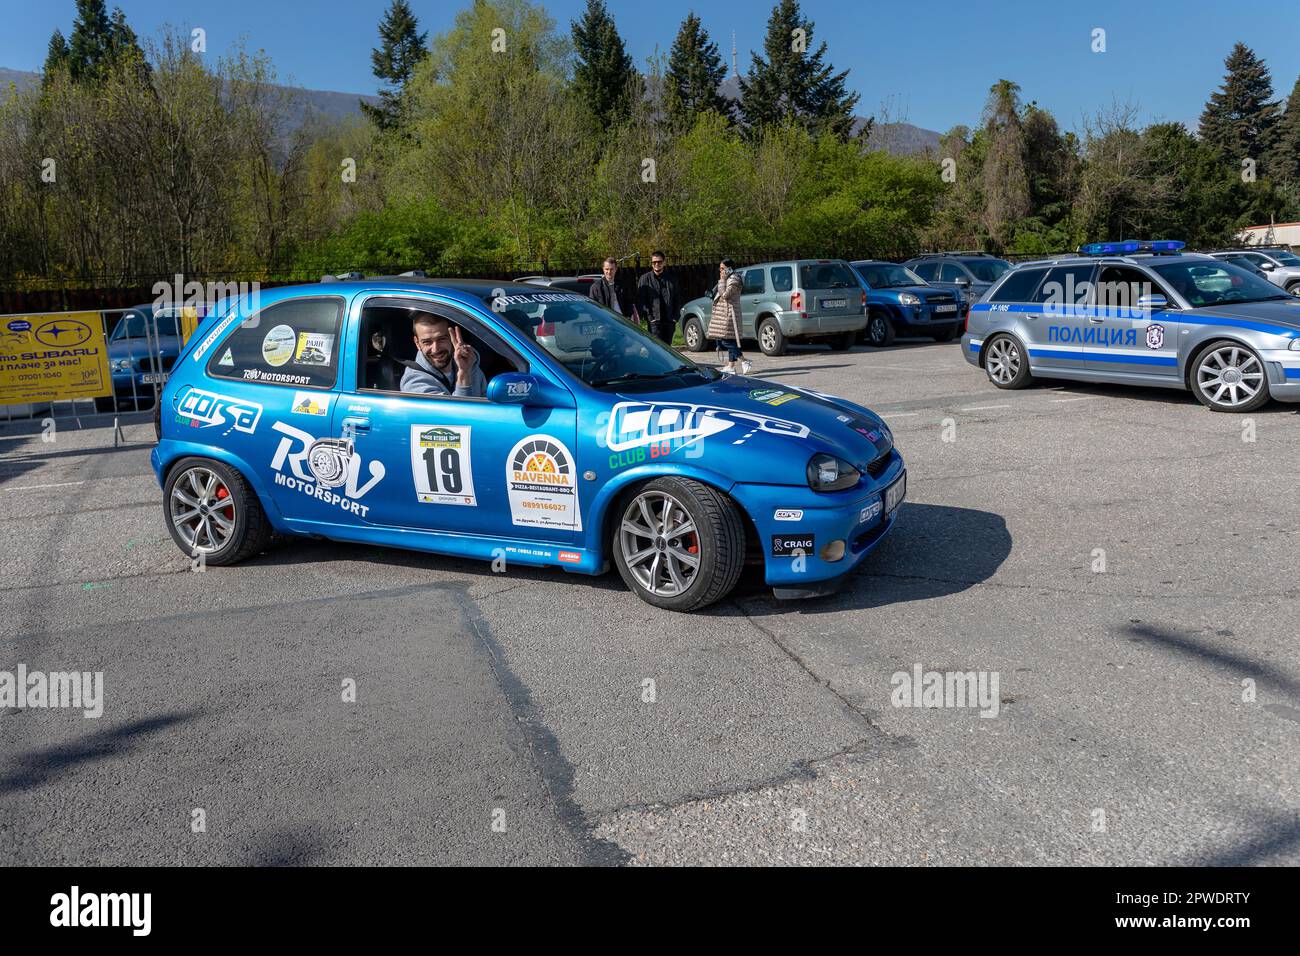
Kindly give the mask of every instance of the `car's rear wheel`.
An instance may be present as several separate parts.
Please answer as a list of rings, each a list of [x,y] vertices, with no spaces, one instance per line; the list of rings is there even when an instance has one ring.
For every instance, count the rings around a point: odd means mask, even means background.
[[[1286,291],[1295,296],[1300,296],[1300,281],[1296,281],[1289,283],[1286,287]]]
[[[181,460],[170,470],[164,489],[164,509],[169,532],[182,551],[193,558],[201,557],[205,564],[224,565],[235,563],[264,550],[270,538],[271,528],[259,501],[242,475],[228,466],[210,459],[193,457]]]
[[[1214,411],[1240,413],[1252,411],[1268,402],[1269,394],[1265,368],[1253,350],[1235,342],[1221,341],[1212,344],[1200,354],[1194,364],[1190,377],[1190,383],[1194,394],[1199,401]]]
[[[767,356],[779,356],[785,354],[786,348],[786,338],[775,319],[769,316],[762,319],[759,324],[757,332],[758,343],[761,351]]]
[[[685,349],[691,352],[704,352],[708,346],[708,340],[700,321],[697,317],[689,316],[683,326],[683,334]]]
[[[692,480],[666,477],[655,479],[637,488],[620,512],[612,541],[616,563],[623,580],[641,599],[657,607],[677,611],[693,611],[718,601],[733,589],[742,571],[746,551],[743,520],[734,501],[712,488]]]
[[[863,336],[865,343],[873,347],[880,348],[888,347],[893,344],[895,337],[893,325],[887,314],[879,310],[871,310]]]
[[[1022,388],[1029,384],[1031,377],[1028,360],[1020,343],[1012,337],[1005,335],[998,335],[986,347],[984,362],[989,381],[1001,389],[1015,389]]]

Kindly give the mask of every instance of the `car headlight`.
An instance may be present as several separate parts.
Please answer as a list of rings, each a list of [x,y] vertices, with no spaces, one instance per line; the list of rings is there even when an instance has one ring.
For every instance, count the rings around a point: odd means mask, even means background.
[[[1300,351],[1300,337],[1292,339],[1288,347],[1289,350]]]
[[[852,465],[841,459],[825,453],[817,453],[809,461],[807,467],[808,484],[812,490],[820,492],[831,492],[845,490],[856,485],[861,476],[859,471]]]
[[[131,369],[131,361],[128,357],[124,359],[113,359],[111,363],[111,369],[113,373],[129,372]]]
[[[917,295],[910,293],[902,293],[899,297],[899,301],[901,305],[909,307],[915,307],[921,305],[921,299]]]

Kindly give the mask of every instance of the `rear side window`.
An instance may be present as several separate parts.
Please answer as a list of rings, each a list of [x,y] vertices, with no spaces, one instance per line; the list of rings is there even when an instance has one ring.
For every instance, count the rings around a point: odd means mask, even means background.
[[[1032,301],[1036,303],[1045,303],[1056,306],[1084,304],[1090,297],[1092,290],[1091,280],[1095,268],[1091,263],[1071,266],[1058,266],[1050,269],[1037,291]]]
[[[990,297],[988,301],[998,303],[1024,303],[1034,301],[1034,294],[1046,273],[1047,269],[1014,270]]]
[[[793,288],[793,267],[789,266],[781,266],[771,268],[771,277],[774,291],[779,292],[790,292]]]
[[[801,289],[824,289],[856,287],[858,282],[850,267],[842,262],[807,263],[800,267]]]
[[[956,282],[958,279],[966,277],[964,272],[961,267],[954,263],[946,263],[941,266],[939,281],[944,282]]]
[[[339,355],[339,337],[344,299],[330,296],[286,300],[267,307],[242,323],[212,351],[206,370],[210,376],[281,385],[328,388],[335,384]]]
[[[764,269],[750,269],[744,273],[743,281],[742,292],[746,294],[761,293],[765,291],[765,276]]]
[[[930,262],[928,263],[920,263],[911,267],[912,271],[918,274],[924,279],[928,281],[932,281],[936,279],[937,267],[936,263]]]

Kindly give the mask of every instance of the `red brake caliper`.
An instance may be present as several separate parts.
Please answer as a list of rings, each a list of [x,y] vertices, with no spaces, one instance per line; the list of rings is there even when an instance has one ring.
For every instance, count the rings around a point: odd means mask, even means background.
[[[230,497],[228,490],[224,485],[217,487],[216,497],[223,500]],[[220,508],[228,519],[233,517],[233,501]]]

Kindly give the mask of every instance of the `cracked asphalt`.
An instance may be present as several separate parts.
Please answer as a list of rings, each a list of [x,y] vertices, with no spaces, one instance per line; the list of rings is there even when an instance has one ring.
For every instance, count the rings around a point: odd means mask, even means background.
[[[1272,404],[1244,419],[1206,412],[1186,393],[1058,383],[1001,393],[961,359],[958,346],[908,341],[886,351],[801,349],[779,359],[752,355],[758,376],[848,397],[884,414],[909,465],[909,495],[896,530],[834,598],[778,603],[753,578],[705,614],[670,615],[632,598],[615,574],[596,579],[352,546],[288,540],[241,566],[194,573],[168,536],[148,459],[153,427],[142,420],[125,425],[126,446],[114,450],[110,428],[61,426],[51,444],[30,424],[0,426],[0,669],[104,671],[104,716],[20,708],[0,709],[0,864],[1300,864],[1300,497],[1300,408]],[[893,674],[921,670],[997,675],[996,717],[970,707],[895,707]]]

